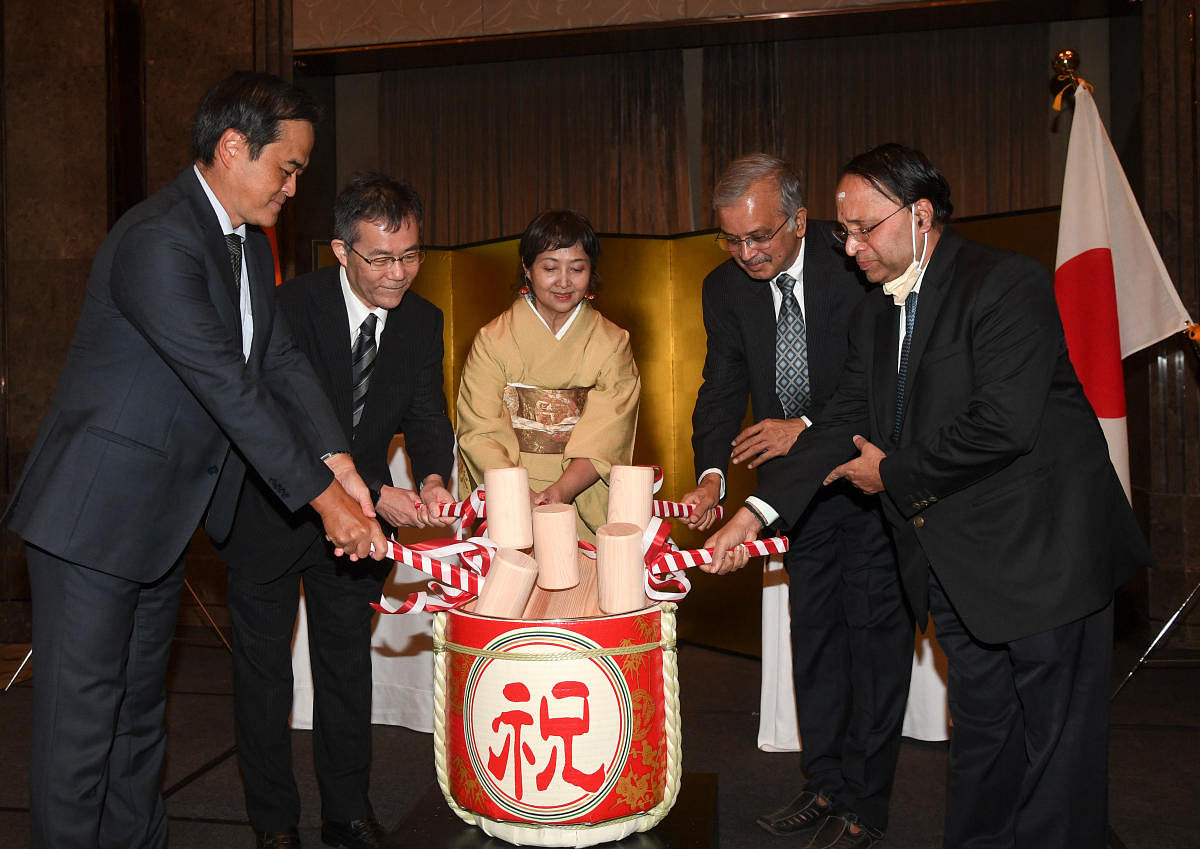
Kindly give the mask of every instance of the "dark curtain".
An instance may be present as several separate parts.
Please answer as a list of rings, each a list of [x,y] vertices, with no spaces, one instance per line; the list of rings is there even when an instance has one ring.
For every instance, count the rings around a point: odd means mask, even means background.
[[[387,172],[406,176],[424,196],[428,210],[424,233],[429,244],[454,245],[518,234],[541,209],[566,206],[587,214],[599,232],[666,235],[688,229],[689,192],[687,179],[681,54],[677,50],[422,69],[384,73],[380,87],[380,165]]]
[[[827,219],[833,213],[832,197],[839,167],[853,155],[884,141],[898,141],[920,148],[943,170],[952,187],[957,215],[964,216],[1058,205],[1061,193],[1061,172],[1053,167],[1047,25],[1027,25],[714,47],[704,49],[703,185],[711,187],[723,166],[736,156],[759,149],[779,154],[804,170],[808,178],[810,213]]]

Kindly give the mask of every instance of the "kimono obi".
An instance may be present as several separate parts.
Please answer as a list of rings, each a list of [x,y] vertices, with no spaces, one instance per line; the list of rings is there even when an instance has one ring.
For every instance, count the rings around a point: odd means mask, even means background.
[[[584,411],[589,389],[581,387],[554,389],[508,384],[503,392],[503,401],[509,415],[521,452],[533,454],[562,454],[574,428]]]

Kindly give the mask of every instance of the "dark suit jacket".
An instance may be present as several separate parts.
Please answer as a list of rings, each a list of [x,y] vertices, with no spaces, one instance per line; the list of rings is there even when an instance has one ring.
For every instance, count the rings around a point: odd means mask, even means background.
[[[281,504],[295,510],[322,492],[333,479],[319,456],[347,445],[309,366],[293,345],[285,324],[275,319],[272,254],[264,233],[249,227],[245,247],[254,321],[253,348],[248,362],[243,360],[236,286],[219,222],[192,168],[122,217],[107,236],[93,264],[79,321],[50,407],[6,514],[10,525],[22,538],[65,560],[140,582],[157,579],[178,559],[207,507],[209,531],[219,538],[228,532],[246,461],[260,472]]]
[[[769,281],[753,280],[731,258],[708,275],[703,284],[703,309],[708,345],[702,382],[692,418],[692,442],[697,476],[708,468],[728,469],[732,440],[740,430],[749,397],[755,421],[784,416],[776,391],[775,332],[777,324]],[[805,319],[812,403],[804,413],[814,422],[820,421],[826,401],[835,391],[847,352],[847,327],[854,308],[867,292],[863,281],[833,237],[829,223],[809,220],[806,232],[803,264]]]
[[[386,457],[393,434],[402,432],[416,482],[435,472],[449,482],[453,459],[453,433],[447,414],[443,391],[443,317],[441,311],[410,289],[396,308],[390,311],[379,340],[379,349],[357,433],[353,436],[352,455],[363,478],[374,488],[392,481]],[[346,440],[352,435],[351,341],[346,308],[336,265],[290,280],[278,289],[280,310],[291,326],[296,343],[309,360],[338,417]],[[254,580],[265,582],[283,575],[323,529],[311,507],[294,514],[281,509],[262,480],[251,474],[247,480],[232,533],[219,550],[231,567],[244,570]]]
[[[967,241],[948,229],[939,240],[922,283],[911,351],[903,428],[898,445],[890,442],[895,406],[899,310],[881,290],[867,297],[854,314],[845,374],[821,421],[763,476],[756,494],[788,517],[800,512],[830,469],[854,454],[849,437],[860,432],[887,453],[880,468],[886,491],[883,506],[895,533],[905,588],[920,623],[926,619],[928,570],[931,566],[968,629],[983,642],[1004,642],[1054,628],[1098,610],[1110,601],[1115,587],[1152,558],[1110,462],[1104,436],[1071,366],[1048,272],[1033,259]]]

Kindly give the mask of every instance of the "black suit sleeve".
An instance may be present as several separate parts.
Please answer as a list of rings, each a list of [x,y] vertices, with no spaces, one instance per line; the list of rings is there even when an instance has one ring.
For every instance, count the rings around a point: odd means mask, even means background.
[[[250,375],[243,358],[239,334],[221,317],[215,305],[209,270],[192,234],[177,233],[168,227],[150,223],[130,231],[117,250],[111,277],[112,300],[208,412],[242,454],[290,509],[297,509],[321,493],[334,477],[311,453],[311,449],[263,382]]]
[[[429,319],[422,322],[427,342],[422,346],[423,360],[414,363],[414,386],[411,402],[405,411],[401,425],[405,438],[405,449],[411,461],[415,485],[431,474],[440,474],[448,486],[452,469],[454,436],[448,417],[443,388],[443,316],[440,310],[431,307]]]
[[[329,399],[307,356],[294,342],[286,311],[280,308],[276,313],[276,318],[262,366],[263,380],[269,384],[289,419],[296,424],[306,440],[315,459],[327,453],[348,452],[350,448],[345,432],[334,411]]]

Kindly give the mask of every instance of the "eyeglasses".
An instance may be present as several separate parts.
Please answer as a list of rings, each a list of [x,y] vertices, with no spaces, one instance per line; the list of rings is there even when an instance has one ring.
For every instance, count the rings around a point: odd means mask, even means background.
[[[857,228],[847,228],[839,222],[834,225],[832,229],[833,234],[838,241],[844,243],[852,238],[859,243],[867,243],[872,232],[896,214],[910,207],[902,206],[875,224],[867,227]]]
[[[770,235],[758,235],[752,234],[741,238],[721,232],[715,238],[715,242],[719,247],[732,253],[740,251],[743,245],[751,249],[764,247],[771,243],[780,230],[792,219],[785,219]]]
[[[424,260],[427,252],[423,249],[410,250],[400,256],[391,256],[387,255],[368,258],[356,250],[347,242],[346,247],[374,269],[381,271],[389,268],[395,263],[401,264],[407,268],[412,269],[418,267]]]

